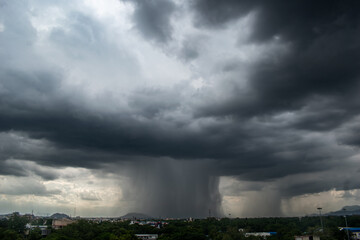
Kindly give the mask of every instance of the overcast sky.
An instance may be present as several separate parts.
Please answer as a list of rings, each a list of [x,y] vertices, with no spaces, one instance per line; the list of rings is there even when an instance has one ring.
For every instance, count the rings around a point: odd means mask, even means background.
[[[86,1],[24,0],[16,1],[0,0],[0,214],[16,211],[45,215],[60,212],[85,216],[120,216],[132,211],[165,217],[208,216],[288,216],[310,214],[321,206],[325,212],[360,203],[360,187],[360,1],[355,1],[205,0],[174,1],[166,0],[128,0]]]

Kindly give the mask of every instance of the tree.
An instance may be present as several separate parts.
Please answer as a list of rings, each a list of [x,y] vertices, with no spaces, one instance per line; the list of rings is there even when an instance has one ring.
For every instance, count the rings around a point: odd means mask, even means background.
[[[25,225],[30,221],[26,218],[21,216],[17,213],[14,213],[10,218],[8,221],[8,227],[13,230],[17,233],[24,233],[25,227]]]
[[[0,239],[5,240],[22,240],[22,239],[21,235],[20,235],[13,230],[9,229],[6,230],[1,233],[0,234]]]
[[[40,228],[36,228],[32,230],[29,232],[29,236],[28,239],[31,240],[40,240],[42,238],[41,233],[41,232]]]

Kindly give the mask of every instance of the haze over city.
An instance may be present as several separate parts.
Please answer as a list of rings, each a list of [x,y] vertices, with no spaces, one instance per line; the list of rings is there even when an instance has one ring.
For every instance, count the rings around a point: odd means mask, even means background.
[[[0,0],[0,214],[16,211],[44,216],[57,212],[82,216],[121,216],[133,211],[156,217],[197,217],[218,216],[247,217],[270,216],[299,216],[316,213],[318,206],[328,213],[360,202],[360,151],[360,101],[359,97],[360,69],[360,1],[318,1],[296,0],[291,1],[223,0],[150,0],[64,1],[30,0],[12,1]]]

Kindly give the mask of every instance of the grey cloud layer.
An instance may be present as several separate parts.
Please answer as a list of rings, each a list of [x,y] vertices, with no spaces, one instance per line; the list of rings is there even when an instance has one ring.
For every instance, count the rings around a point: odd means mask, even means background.
[[[48,190],[44,184],[25,178],[19,178],[15,181],[6,181],[1,184],[0,185],[1,189],[0,192],[1,194],[14,195],[27,195],[44,196],[48,196],[61,194],[61,191],[56,189],[54,190]]]
[[[167,0],[157,0],[159,1],[152,0],[148,1],[134,0],[125,0],[133,3],[135,8],[133,15],[133,20],[136,27],[145,39],[155,40],[161,43],[165,43],[171,39],[172,32],[171,17],[176,8],[175,4],[171,1]]]
[[[286,197],[332,189],[351,189],[360,188],[360,182],[353,180],[349,185],[346,167],[359,172],[359,167],[348,159],[357,153],[347,145],[358,146],[360,142],[357,133],[358,127],[355,121],[358,115],[359,100],[357,91],[359,87],[360,39],[359,31],[360,9],[358,1],[325,2],[295,1],[229,1],[198,1],[192,3],[195,28],[206,29],[214,33],[253,12],[255,17],[249,41],[259,45],[271,42],[286,46],[287,50],[276,55],[264,56],[261,60],[249,65],[245,88],[210,89],[205,87],[196,92],[189,87],[176,86],[172,88],[146,87],[133,91],[126,96],[126,107],[107,114],[81,105],[81,96],[68,96],[62,91],[64,74],[61,70],[50,67],[23,67],[25,60],[19,60],[18,49],[25,49],[23,55],[28,58],[32,57],[42,66],[43,60],[38,60],[27,43],[36,41],[35,29],[24,19],[16,26],[12,27],[11,16],[2,17],[5,30],[1,33],[0,43],[8,44],[9,48],[0,50],[2,62],[10,56],[15,60],[0,67],[0,128],[4,138],[12,139],[7,134],[12,131],[21,132],[26,139],[44,141],[51,148],[37,148],[35,144],[26,149],[10,144],[0,148],[0,154],[3,168],[0,173],[22,176],[27,174],[5,161],[12,158],[35,161],[39,163],[54,166],[79,166],[94,169],[104,163],[115,163],[165,157],[182,161],[211,160],[212,166],[201,180],[209,180],[211,175],[218,176],[231,175],[243,180],[277,184],[282,196]],[[177,4],[165,1],[134,1],[133,22],[144,38],[165,44],[172,39],[173,28],[171,21]],[[72,48],[87,52],[87,44],[77,40],[78,35],[93,38],[94,43],[102,43],[97,37],[102,26],[89,17],[74,13],[70,32],[57,27],[48,39],[68,51]],[[219,69],[230,74],[230,81],[235,87],[243,79],[241,62],[218,59]],[[201,45],[201,40],[180,42],[183,47],[180,58],[194,61],[201,55],[197,50]],[[321,181],[322,174],[339,168],[339,180]],[[318,177],[309,177],[303,182],[295,181],[297,175],[319,173]],[[54,179],[56,175],[47,175],[41,170],[33,168],[34,172],[45,179]],[[211,91],[219,91],[226,97],[220,101],[211,95]],[[84,193],[83,199],[97,200],[96,196]],[[294,177],[286,184],[280,180]],[[112,51],[106,50],[104,58]],[[260,189],[255,183],[253,189]]]
[[[358,86],[359,75],[358,71],[359,65],[359,15],[357,11],[359,7],[359,3],[355,1],[333,2],[322,2],[313,3],[309,1],[274,2],[260,1],[224,1],[220,3],[216,1],[195,1],[195,7],[198,13],[197,23],[206,27],[219,26],[237,18],[244,17],[252,11],[257,11],[252,33],[249,40],[262,42],[279,41],[284,45],[289,44],[290,50],[283,55],[267,58],[254,65],[249,81],[250,89],[244,94],[240,95],[237,91],[230,95],[227,102],[218,104],[216,108],[209,107],[204,110],[204,115],[259,115],[290,110],[298,110],[308,105],[312,97],[319,95],[330,99],[334,99],[339,109],[347,108],[356,114],[354,110],[358,104],[356,93],[353,88]],[[347,117],[348,114],[335,111],[336,117]],[[341,104],[348,101],[348,104]]]

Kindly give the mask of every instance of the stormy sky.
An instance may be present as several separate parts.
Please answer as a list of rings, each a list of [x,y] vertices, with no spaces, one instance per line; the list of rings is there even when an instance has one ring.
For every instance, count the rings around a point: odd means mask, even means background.
[[[288,216],[310,214],[320,207],[329,212],[360,201],[360,94],[360,1],[351,1],[207,0],[153,0],[63,1],[31,0],[12,1],[0,0],[0,213],[16,211],[45,215],[60,212],[85,216],[120,216],[132,211],[163,217],[247,216]]]

